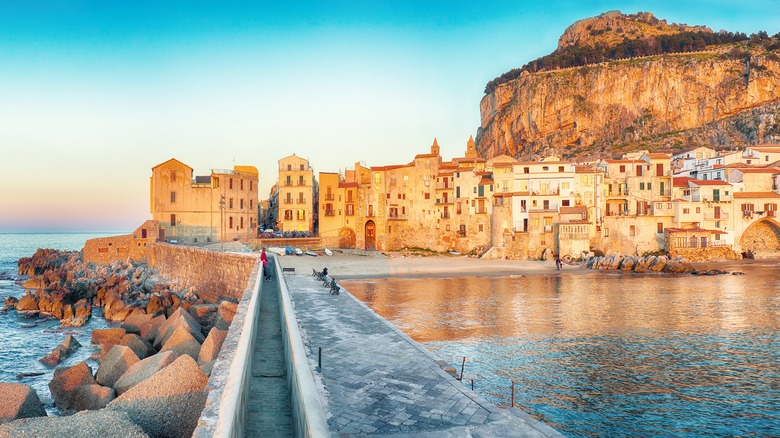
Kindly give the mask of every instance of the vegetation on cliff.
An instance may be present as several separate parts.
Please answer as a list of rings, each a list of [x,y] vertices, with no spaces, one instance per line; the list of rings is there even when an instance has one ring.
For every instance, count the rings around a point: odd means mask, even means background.
[[[777,50],[780,46],[780,32],[770,38],[767,32],[761,31],[748,37],[745,33],[724,31],[716,32],[700,27],[673,27],[665,33],[654,34],[646,31],[635,31],[629,35],[619,23],[617,28],[612,28],[609,23],[598,26],[600,20],[586,25],[585,29],[591,40],[576,38],[577,44],[564,44],[565,33],[558,48],[550,54],[531,61],[519,68],[513,69],[488,82],[485,88],[485,94],[491,93],[500,85],[518,78],[524,72],[533,73],[571,67],[577,67],[609,61],[627,58],[700,51],[710,48],[738,42],[747,41],[754,45],[761,45],[768,50]],[[666,23],[647,13],[641,13],[633,15],[621,15],[622,20],[617,23],[635,22],[637,16],[650,17],[649,23]],[[599,38],[606,34],[610,34],[613,38]]]

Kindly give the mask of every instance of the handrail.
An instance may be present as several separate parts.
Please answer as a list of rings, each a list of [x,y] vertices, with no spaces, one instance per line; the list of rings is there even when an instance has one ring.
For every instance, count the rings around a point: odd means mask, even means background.
[[[279,262],[275,263],[276,272],[280,287],[280,312],[285,350],[288,384],[290,389],[295,435],[311,437],[324,437],[331,436],[315,380],[307,358],[305,348],[292,304],[288,287],[283,275]]]
[[[260,297],[262,293],[262,276],[259,270],[259,258],[256,268],[256,279],[253,294],[249,302],[246,315],[239,340],[226,382],[224,386],[222,398],[219,407],[219,415],[214,432],[214,437],[241,437],[245,435],[246,423],[246,406],[248,398],[249,382],[251,376],[253,352],[256,334]]]

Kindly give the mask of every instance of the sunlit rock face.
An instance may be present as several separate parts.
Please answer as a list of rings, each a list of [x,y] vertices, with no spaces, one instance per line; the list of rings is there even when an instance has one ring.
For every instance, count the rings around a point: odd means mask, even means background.
[[[718,148],[780,142],[780,122],[776,115],[780,106],[780,41],[770,38],[758,42],[749,41],[706,47],[703,51],[618,60],[559,70],[520,73],[518,77],[490,88],[480,103],[481,123],[477,137],[477,149],[481,157],[488,158],[506,154],[522,159],[537,159],[553,153],[566,158],[609,156],[636,149],[662,150],[675,152],[696,145],[706,145]],[[597,29],[616,28],[615,17],[611,16],[575,23],[562,36],[558,47],[587,46],[591,37],[604,45],[613,41]],[[642,37],[641,28],[662,32],[657,27],[634,19],[632,30],[640,29],[630,37]],[[688,26],[678,29],[667,26],[662,31],[710,31],[705,28]],[[596,28],[597,35],[589,36]]]

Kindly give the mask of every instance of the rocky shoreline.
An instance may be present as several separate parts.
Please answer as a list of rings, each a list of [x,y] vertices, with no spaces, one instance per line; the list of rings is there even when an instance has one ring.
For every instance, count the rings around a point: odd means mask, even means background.
[[[95,351],[91,358],[99,363],[95,371],[84,361],[73,366],[56,368],[48,386],[56,405],[64,415],[79,413],[71,417],[99,436],[116,435],[108,425],[91,424],[99,418],[111,417],[122,436],[191,436],[207,397],[206,384],[237,307],[236,302],[205,303],[191,288],[180,288],[143,263],[122,262],[100,265],[84,262],[80,252],[39,249],[33,256],[19,260],[19,274],[30,278],[21,285],[29,291],[18,300],[12,297],[6,299],[4,311],[16,310],[20,314],[31,316],[43,315],[59,319],[61,327],[82,326],[91,317],[93,308],[102,308],[105,319],[120,324],[116,327],[94,330],[90,339]],[[0,410],[0,436],[63,436],[73,425],[47,416],[34,390],[25,384],[0,384],[0,397],[13,401]],[[42,363],[54,367],[81,345],[69,336],[48,355],[40,359]]]
[[[639,273],[650,272],[658,272],[676,274],[688,273],[695,275],[721,275],[725,274],[744,275],[744,273],[736,271],[730,272],[719,270],[699,270],[695,269],[691,262],[681,257],[677,257],[671,258],[663,255],[657,256],[652,255],[642,256],[621,255],[619,252],[611,255],[599,256],[592,257],[582,262],[581,267],[590,269],[631,271]]]

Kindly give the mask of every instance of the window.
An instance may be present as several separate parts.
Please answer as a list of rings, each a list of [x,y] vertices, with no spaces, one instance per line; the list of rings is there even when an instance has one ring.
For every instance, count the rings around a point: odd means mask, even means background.
[[[229,180],[229,189],[233,190],[233,180],[231,177]]]
[[[570,183],[568,182],[562,182],[561,187],[563,190],[567,190],[570,189]]]
[[[652,184],[653,183],[649,182],[647,184],[647,190],[652,190]]]
[[[683,214],[688,214],[690,213],[690,209],[688,208],[683,208]]]
[[[249,208],[252,209],[253,209],[253,200],[250,200],[249,203]]]
[[[663,163],[657,163],[656,166],[656,176],[663,176],[664,172],[664,167]]]
[[[348,216],[353,216],[354,214],[354,204],[346,204],[346,208],[345,211],[346,211],[345,215]]]
[[[625,173],[625,165],[620,165],[619,170],[620,173]]]
[[[300,164],[300,169],[301,171],[305,170],[304,168],[304,164]]]
[[[175,225],[176,227],[176,216],[175,214],[171,214],[170,217],[170,226],[174,227]]]
[[[289,164],[287,166],[287,171],[291,171],[292,166],[293,165]]]
[[[645,184],[644,182],[640,182],[639,187],[640,190],[645,190]]]
[[[298,209],[297,212],[297,219],[298,221],[302,221],[306,220],[306,211],[302,209]]]
[[[564,172],[564,166],[559,166],[558,168],[558,172]]]
[[[426,193],[428,192],[424,193],[424,199],[430,199],[430,193]]]
[[[177,192],[173,191],[171,192],[170,193],[170,202],[172,203],[176,203],[176,193]]]
[[[239,205],[241,206],[239,208],[243,210],[244,208],[244,199],[240,199]]]
[[[229,198],[229,208],[232,209],[233,207],[233,198]]]
[[[549,166],[543,166],[542,170],[544,171],[548,171],[549,170]]]
[[[304,184],[304,177],[303,175],[299,175],[298,185],[301,186],[305,185]]]
[[[231,215],[229,218],[229,229],[233,229],[233,218]]]
[[[529,174],[530,172],[530,168],[528,167],[524,167],[523,169],[523,173],[525,174]]]
[[[242,178],[240,181],[240,190],[244,191],[244,181]]]
[[[570,200],[562,200],[562,206],[566,206],[566,207],[570,206]]]
[[[696,207],[696,213],[701,213],[701,209],[700,207]]]
[[[287,174],[285,184],[287,186],[291,186],[292,184],[291,180],[292,176]]]
[[[656,210],[661,210],[663,206],[663,204],[661,203],[656,203],[655,206]]]
[[[632,236],[636,236],[636,230],[635,225],[631,225],[629,235]]]
[[[253,191],[253,181],[249,181],[249,190],[250,192]]]
[[[374,174],[375,183],[380,183],[381,181],[381,175],[379,173],[375,173],[377,174]]]
[[[479,224],[478,226],[478,230],[479,232],[483,232],[484,230],[484,226],[483,224]]]
[[[141,231],[142,239],[146,239],[147,237],[147,231],[146,229],[142,229]]]
[[[284,218],[287,222],[288,221],[292,220],[293,215],[292,214],[292,210],[285,210],[284,214]]]
[[[664,230],[663,224],[662,222],[658,222],[657,225],[657,232],[658,234],[662,234]]]
[[[239,227],[240,229],[244,229],[244,218],[242,217],[240,217],[239,224],[240,224]]]

